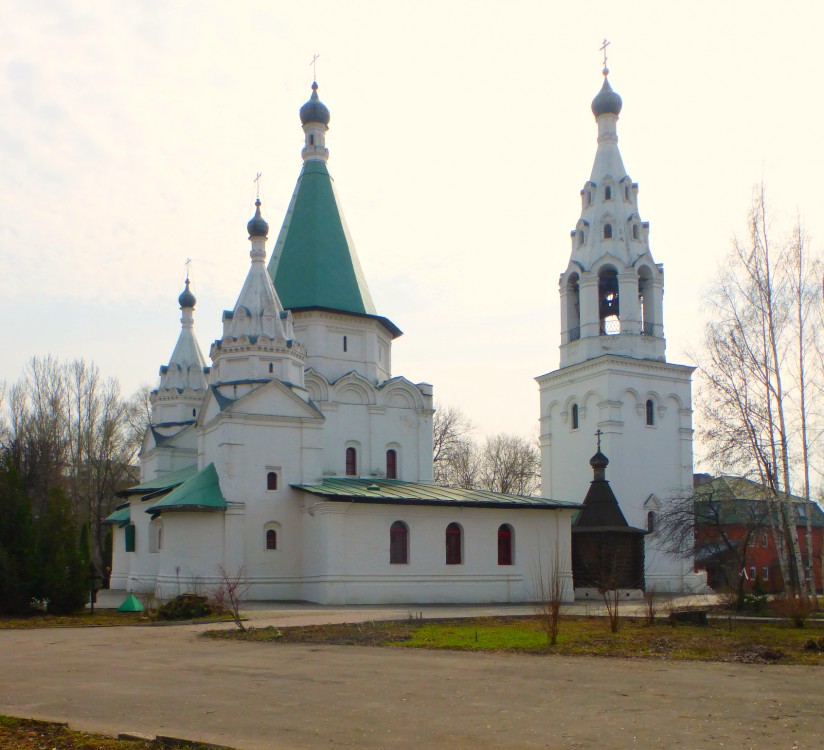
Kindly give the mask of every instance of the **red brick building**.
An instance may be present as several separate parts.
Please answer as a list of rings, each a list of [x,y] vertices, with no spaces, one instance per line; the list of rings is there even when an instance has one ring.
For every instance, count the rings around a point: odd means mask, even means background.
[[[699,474],[695,476],[696,558],[696,569],[706,569],[708,582],[713,589],[736,588],[739,575],[745,578],[745,589],[750,590],[759,582],[765,591],[774,592],[783,590],[784,585],[773,533],[774,502],[768,489],[757,483],[740,477],[726,476],[713,477]],[[797,530],[802,557],[805,567],[807,562],[807,514],[810,513],[813,542],[813,570],[817,592],[822,592],[822,539],[824,535],[824,512],[817,503],[808,503],[798,496],[790,496],[797,517]]]

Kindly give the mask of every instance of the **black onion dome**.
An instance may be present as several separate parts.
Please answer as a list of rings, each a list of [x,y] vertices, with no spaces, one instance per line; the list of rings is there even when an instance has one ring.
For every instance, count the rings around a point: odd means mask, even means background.
[[[262,218],[260,210],[261,203],[259,198],[255,201],[256,210],[255,215],[247,224],[247,229],[250,238],[253,237],[268,237],[269,224]]]
[[[195,295],[191,292],[189,287],[190,283],[188,277],[185,281],[185,290],[179,295],[178,301],[181,308],[194,308],[196,303]]]
[[[590,460],[590,464],[593,469],[605,469],[609,462],[608,458],[599,450]]]
[[[330,120],[330,113],[328,109],[319,99],[317,91],[318,87],[317,83],[313,81],[312,88],[312,94],[309,100],[300,108],[300,118],[303,125],[316,122],[321,124],[328,125]]]
[[[611,87],[608,80],[605,75],[603,86],[600,91],[593,100],[591,106],[593,114],[596,118],[604,114],[613,114],[617,116],[620,112],[622,108],[622,99]]]

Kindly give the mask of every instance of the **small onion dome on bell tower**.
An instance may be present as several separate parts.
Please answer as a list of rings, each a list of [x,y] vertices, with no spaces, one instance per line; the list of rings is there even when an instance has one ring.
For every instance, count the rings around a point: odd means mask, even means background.
[[[611,87],[608,80],[608,69],[604,68],[603,72],[604,76],[604,81],[601,89],[592,102],[591,108],[594,115],[597,118],[602,115],[607,114],[619,115],[622,108],[622,99]]]
[[[268,237],[269,225],[263,218],[260,210],[261,202],[259,198],[257,198],[255,203],[256,209],[255,215],[247,224],[247,229],[250,238],[255,237]]]
[[[300,109],[300,118],[303,125],[311,123],[320,123],[328,126],[330,119],[330,113],[328,109],[319,99],[317,91],[318,87],[317,82],[312,82],[312,94],[310,98]]]
[[[599,480],[605,480],[605,470],[609,463],[608,458],[599,450],[592,457],[590,460],[590,464],[594,471],[594,479]]]
[[[194,308],[196,304],[196,297],[190,290],[190,280],[186,277],[184,291],[179,295],[178,301],[181,308]]]

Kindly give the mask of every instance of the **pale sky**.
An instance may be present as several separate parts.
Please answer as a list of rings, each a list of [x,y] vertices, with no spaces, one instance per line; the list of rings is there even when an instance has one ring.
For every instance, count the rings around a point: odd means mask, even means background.
[[[17,380],[31,355],[84,356],[120,380],[125,394],[155,380],[177,340],[185,258],[192,258],[192,287],[198,299],[195,329],[204,355],[220,332],[220,311],[233,305],[249,266],[246,223],[253,213],[255,173],[263,172],[261,194],[272,248],[300,169],[303,138],[297,111],[309,96],[315,52],[320,96],[331,112],[329,165],[377,310],[406,332],[393,348],[393,374],[434,384],[437,401],[461,407],[483,433],[537,434],[538,392],[534,377],[557,368],[560,330],[557,282],[570,257],[569,234],[579,217],[581,188],[589,176],[597,142],[590,102],[601,86],[600,40],[610,38],[610,82],[625,102],[618,126],[623,162],[638,187],[641,218],[649,222],[652,256],[665,267],[665,326],[668,361],[687,363],[700,342],[703,294],[735,233],[743,234],[753,185],[764,178],[778,219],[788,226],[799,211],[817,247],[822,241],[821,70],[820,38],[824,9],[820,2],[564,3],[533,1],[347,2],[5,1],[0,9],[0,309],[3,324],[0,380]]]

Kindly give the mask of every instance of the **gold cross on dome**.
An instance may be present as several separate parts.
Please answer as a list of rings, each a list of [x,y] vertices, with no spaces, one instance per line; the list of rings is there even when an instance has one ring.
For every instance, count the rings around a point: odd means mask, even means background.
[[[319,54],[315,54],[310,64],[313,68],[313,81],[316,81],[317,78],[316,73],[316,63],[319,57]]]
[[[605,38],[604,38],[603,42],[599,50],[603,52],[603,58],[604,74],[608,73],[607,64],[607,47],[612,43]]]
[[[602,434],[604,434],[600,429],[600,428],[596,431],[595,435],[597,438],[597,451],[600,452],[601,450],[601,438]]]
[[[262,177],[262,173],[256,173],[256,176],[253,181],[255,183],[256,187],[256,195],[257,199],[259,199],[260,187],[260,178]]]

